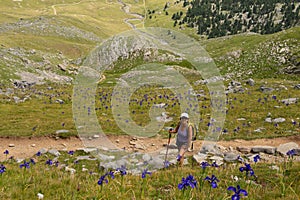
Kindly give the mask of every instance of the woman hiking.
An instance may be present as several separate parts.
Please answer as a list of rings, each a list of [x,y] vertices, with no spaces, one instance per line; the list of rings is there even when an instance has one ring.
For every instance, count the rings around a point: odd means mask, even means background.
[[[190,151],[190,149],[192,141],[192,127],[189,122],[189,115],[186,113],[182,113],[180,116],[180,121],[176,127],[175,129],[170,129],[169,131],[170,135],[172,133],[177,133],[176,144],[178,148],[178,153],[177,160],[181,166],[183,165],[184,157],[184,155],[186,151]]]

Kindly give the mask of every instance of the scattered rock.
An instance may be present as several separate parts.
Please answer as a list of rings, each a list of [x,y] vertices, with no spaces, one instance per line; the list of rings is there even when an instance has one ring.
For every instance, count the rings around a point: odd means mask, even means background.
[[[224,160],[227,162],[233,162],[237,160],[239,155],[235,153],[231,152],[226,152],[224,156]]]
[[[11,147],[15,147],[15,144],[10,144],[7,146]]]
[[[266,93],[271,92],[275,89],[269,87],[261,86],[260,89],[260,91]]]
[[[299,98],[287,98],[289,99],[285,99],[281,100],[282,103],[287,104],[292,104],[297,103],[298,99]]]
[[[193,158],[196,162],[200,164],[201,163],[205,161],[206,161],[206,160],[208,156],[209,155],[205,154],[199,152],[198,154],[194,154],[193,157]]]
[[[58,130],[57,129],[56,134],[68,133],[70,131],[68,130],[63,129],[62,130]]]
[[[294,86],[294,89],[296,89],[300,90],[300,84],[298,84]]]
[[[264,153],[271,154],[275,154],[276,150],[276,147],[268,146],[255,146],[251,148],[251,152],[254,153]]]
[[[279,153],[284,156],[286,156],[286,153],[290,150],[299,148],[299,145],[297,143],[293,142],[289,142],[289,143],[282,144],[278,146],[277,151]]]
[[[63,64],[59,64],[57,65],[60,69],[61,70],[65,72],[67,69],[65,65]]]
[[[228,88],[227,89],[227,93],[243,93],[245,91],[240,82],[235,81],[231,81],[229,84]]]
[[[279,171],[280,169],[277,165],[273,165],[269,167],[270,169],[274,170]]]
[[[80,156],[76,157],[76,161],[85,160],[90,160],[88,161],[97,160],[97,158],[91,157],[88,155],[86,156]]]
[[[255,85],[255,81],[251,78],[247,80],[246,83],[247,84],[251,86],[254,86]]]
[[[48,152],[48,150],[44,148],[41,149],[37,152],[41,152],[39,153],[44,154]]]
[[[58,98],[55,102],[60,104],[64,104],[65,102],[63,100],[59,99]]]
[[[286,121],[286,119],[284,118],[277,118],[272,121],[275,123],[281,123]]]
[[[94,137],[92,138],[96,139],[100,138],[100,136],[96,134],[92,136]]]
[[[268,117],[268,118],[265,119],[265,122],[272,123],[272,119]]]
[[[65,171],[69,171],[72,175],[73,174],[77,171],[73,168],[71,168],[67,166],[65,167]]]
[[[215,144],[204,144],[200,150],[200,153],[207,154],[209,153],[210,154],[216,155],[223,156],[223,153],[219,150]]]
[[[55,149],[51,149],[47,152],[55,156],[57,156],[57,157],[61,155],[59,151]]]
[[[237,149],[239,152],[247,154],[251,152],[251,147],[246,147],[238,146]]]

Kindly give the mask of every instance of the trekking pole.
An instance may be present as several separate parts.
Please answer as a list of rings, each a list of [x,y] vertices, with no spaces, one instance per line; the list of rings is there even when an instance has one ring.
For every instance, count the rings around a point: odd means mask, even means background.
[[[171,137],[171,133],[169,133],[168,142],[166,152],[165,158],[164,165],[166,165],[168,152],[170,141]]]

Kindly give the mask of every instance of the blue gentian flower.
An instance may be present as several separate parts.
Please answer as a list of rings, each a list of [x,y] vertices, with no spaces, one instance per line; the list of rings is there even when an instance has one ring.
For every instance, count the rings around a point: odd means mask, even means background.
[[[49,166],[53,165],[53,161],[50,159],[49,158],[46,162],[46,164],[51,165]]]
[[[41,156],[42,154],[39,150],[36,154],[36,156]]]
[[[142,178],[145,178],[147,174],[151,175],[152,173],[147,170],[149,169],[145,169],[142,173]]]
[[[0,174],[4,174],[2,173],[6,172],[6,168],[2,163],[0,166]]]
[[[208,176],[203,180],[208,180],[206,181],[210,182],[212,188],[216,188],[217,186],[217,182],[219,182],[219,181],[215,175],[212,175],[211,178]]]
[[[104,181],[107,185],[108,181],[108,179],[106,179],[107,174],[106,174],[102,176],[101,176],[98,181],[98,183],[97,181],[98,185],[102,185]]]
[[[26,160],[23,160],[25,161],[21,164],[20,165],[19,167],[21,168],[25,167],[23,168],[30,168],[30,162],[26,162]]]
[[[237,185],[237,188],[236,188],[232,186],[228,187],[227,190],[230,190],[234,192],[234,193],[231,198],[233,200],[238,200],[240,199],[240,195],[243,194],[244,196],[248,196],[248,194],[246,190],[241,189],[239,185]]]
[[[245,167],[240,167],[239,169],[241,172],[246,171],[246,174],[247,176],[250,172],[250,176],[253,176],[254,174],[254,172],[250,165],[250,164],[245,163]]]
[[[3,153],[6,155],[10,154],[9,153],[8,149],[7,151],[6,149]]]
[[[287,155],[290,157],[294,157],[292,156],[296,155],[296,153],[295,149],[291,149],[293,150],[289,150],[286,154]]]
[[[193,188],[197,187],[197,182],[192,175],[188,175],[185,179],[183,176],[182,181],[182,182],[178,184],[178,189],[180,190],[187,189],[189,187]]]
[[[123,164],[121,167],[116,169],[117,172],[118,170],[121,174],[123,176],[127,174],[126,170],[127,170],[125,166]]]
[[[113,180],[115,178],[114,173],[115,172],[111,171],[107,173],[107,177],[109,175]]]
[[[70,155],[74,155],[74,151],[72,150],[71,150],[67,153]]]
[[[167,168],[170,166],[170,163],[167,159],[164,163],[164,167]]]
[[[210,166],[211,165],[207,162],[203,162],[205,161],[201,162],[201,164],[200,164],[202,169],[206,169],[205,168]]]
[[[253,158],[255,163],[259,161],[258,160],[262,159],[261,158],[259,155],[255,155],[257,156],[253,156],[255,157]]]

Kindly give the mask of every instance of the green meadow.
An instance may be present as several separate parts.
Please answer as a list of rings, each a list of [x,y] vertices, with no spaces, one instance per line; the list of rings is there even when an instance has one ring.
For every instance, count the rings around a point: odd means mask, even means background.
[[[283,73],[286,67],[299,63],[299,48],[300,26],[273,34],[265,35],[249,33],[210,39],[197,35],[195,30],[174,28],[171,13],[184,10],[180,5],[171,3],[167,15],[163,10],[165,3],[159,0],[147,1],[126,0],[122,1],[112,0],[101,1],[91,0],[26,0],[20,1],[2,0],[0,8],[0,90],[0,137],[27,137],[44,136],[65,138],[78,136],[73,117],[72,106],[73,84],[56,83],[48,81],[41,85],[33,85],[25,89],[14,88],[11,80],[20,78],[18,72],[24,71],[33,73],[48,68],[51,72],[76,79],[76,75],[59,69],[57,65],[67,61],[67,68],[78,69],[89,53],[104,41],[112,36],[132,29],[132,24],[138,28],[149,27],[161,27],[180,32],[198,40],[214,61],[224,79],[225,88],[233,81],[238,81],[245,90],[241,93],[227,93],[226,98],[226,118],[218,140],[270,138],[300,135],[299,97],[300,93],[294,86],[300,83],[300,75]],[[122,175],[113,168],[114,178],[109,174],[104,177],[104,182],[99,185],[99,179],[110,171],[100,169],[98,161],[76,161],[76,156],[87,155],[83,152],[77,150],[73,156],[64,151],[58,159],[49,154],[33,155],[34,163],[28,158],[24,161],[18,162],[8,154],[5,161],[0,162],[0,199],[37,199],[39,193],[44,195],[44,199],[222,199],[231,199],[234,192],[227,189],[238,185],[248,193],[248,199],[300,199],[299,162],[294,161],[290,156],[284,163],[250,162],[256,176],[247,176],[239,170],[243,163],[226,163],[219,167],[209,167],[204,169],[188,157],[189,164],[183,167],[174,165],[162,170],[148,174],[143,178],[139,175],[126,174]],[[126,134],[118,126],[112,113],[111,102],[114,87],[120,77],[136,67],[148,62],[141,57],[124,60],[120,59],[114,63],[113,67],[104,72],[105,79],[98,83],[95,95],[95,109],[100,126],[106,134],[119,135]],[[164,124],[164,127],[176,126],[181,111],[178,100],[172,91],[155,85],[141,87],[130,96],[129,115],[138,126],[145,126],[150,122],[149,115],[150,108],[154,105],[164,103],[168,105],[165,110],[173,120]],[[199,127],[198,140],[205,139],[211,117],[210,95],[206,84],[196,84],[203,77],[184,60],[180,62],[168,61],[160,63],[176,68],[188,81],[197,95],[200,120],[195,122]],[[177,187],[188,175],[192,175],[197,184],[188,186],[181,190]],[[217,188],[212,188],[211,182],[203,180],[213,175],[219,179]],[[285,119],[283,123],[265,122],[267,117]],[[281,102],[289,98],[298,98],[298,102],[289,104]],[[15,96],[29,99],[23,102],[14,103]],[[164,138],[169,137],[164,129],[156,134]],[[250,77],[256,82],[252,87],[245,83]],[[271,92],[261,92],[261,86],[273,88]],[[59,135],[55,131],[63,129],[70,131]],[[67,171],[65,167],[76,169],[75,173]],[[281,50],[287,48],[289,53],[283,54]],[[0,147],[1,154],[8,147]],[[14,93],[6,93],[11,87]],[[284,57],[285,63],[279,58]],[[240,195],[244,197],[243,190]],[[148,13],[155,10],[154,14]]]

